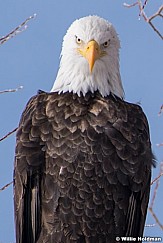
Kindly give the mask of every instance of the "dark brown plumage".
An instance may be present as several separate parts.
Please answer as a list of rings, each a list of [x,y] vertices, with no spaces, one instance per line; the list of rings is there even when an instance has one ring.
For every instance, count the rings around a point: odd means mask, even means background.
[[[131,236],[135,237],[143,235],[149,196],[151,174],[152,156],[148,125],[147,120],[140,106],[128,103],[115,96],[111,95],[104,98],[97,92],[79,96],[68,92],[63,94],[41,92],[30,99],[22,115],[17,135],[17,140],[14,179],[16,235],[16,243],[115,243],[115,236]]]

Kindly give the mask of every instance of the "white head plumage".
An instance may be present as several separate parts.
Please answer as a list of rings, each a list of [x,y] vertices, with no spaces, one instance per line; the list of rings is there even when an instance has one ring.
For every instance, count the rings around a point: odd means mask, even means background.
[[[87,16],[73,22],[69,28],[64,38],[63,43],[61,55],[61,59],[59,71],[53,86],[51,92],[71,92],[76,93],[80,96],[81,92],[84,96],[88,91],[94,92],[98,90],[101,94],[104,97],[112,93],[123,99],[124,94],[119,69],[119,53],[120,43],[116,32],[112,24],[104,19],[97,16]]]

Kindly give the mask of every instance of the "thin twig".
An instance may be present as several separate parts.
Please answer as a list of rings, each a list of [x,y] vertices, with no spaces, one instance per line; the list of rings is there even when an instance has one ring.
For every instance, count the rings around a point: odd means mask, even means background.
[[[18,34],[25,30],[27,30],[25,29],[29,26],[27,26],[27,22],[31,21],[30,20],[35,18],[36,16],[36,14],[33,15],[29,17],[24,21],[17,27],[14,29],[8,34],[7,35],[0,38],[0,45],[1,45]]]
[[[158,175],[151,183],[152,186],[157,180],[159,180],[160,177],[163,176],[163,171],[160,175],[159,173],[159,177]]]
[[[162,10],[163,12],[163,5],[161,6],[160,6],[157,12],[147,19],[150,21],[156,17],[158,16],[163,17]]]
[[[5,90],[1,91],[0,90],[0,94],[11,92],[17,92],[19,90],[23,88],[23,86],[19,86],[18,88]]]
[[[132,4],[123,3],[123,6],[129,8],[133,7],[139,4],[137,3],[139,2],[136,2]]]
[[[0,192],[4,190],[8,187],[14,182],[12,180],[11,182],[6,184],[6,185],[1,188],[0,187]]]
[[[145,0],[144,4],[143,5],[141,0],[136,0],[138,1],[132,4],[130,4],[124,3],[123,5],[128,8],[134,7],[134,6],[138,5],[140,11],[139,14],[139,19],[141,15],[147,23],[152,27],[154,31],[158,34],[161,39],[163,39],[163,35],[160,32],[155,26],[152,22],[153,19],[157,17],[159,17],[163,18],[163,13],[162,15],[163,9],[163,5],[160,6],[157,12],[150,16],[151,17],[146,17],[148,16],[144,13],[146,12],[144,11],[147,4],[148,0]]]
[[[149,206],[149,210],[156,222],[163,231],[163,226],[158,219],[155,213],[154,213],[152,208],[150,207]]]
[[[150,207],[152,208],[154,204],[154,202],[157,192],[160,180],[160,177],[163,176],[163,162],[161,162],[160,165],[160,169],[159,174],[151,183],[152,186],[156,181],[156,184],[153,195]]]
[[[150,206],[150,208],[153,208],[154,203],[158,189],[159,185],[159,180],[160,176],[158,176],[154,181],[156,182],[155,189],[154,187],[154,192],[152,198]],[[151,184],[152,185],[154,182],[151,183]]]
[[[159,117],[163,112],[163,105],[161,105],[160,110],[158,114]]]
[[[8,137],[12,134],[17,131],[18,127],[14,129],[1,138],[0,137],[0,142],[7,138]]]
[[[161,39],[163,39],[163,35],[159,32],[159,30],[156,28],[150,19],[148,19],[148,21],[147,21],[156,33],[160,36]],[[155,15],[151,16],[151,19],[153,19],[153,17]],[[163,6],[162,6],[162,10],[163,10]],[[158,15],[157,16],[158,16]],[[156,17],[156,16],[155,16]]]
[[[139,10],[140,11],[139,14],[139,21],[141,16],[142,16],[146,22],[148,22],[148,18],[146,14],[145,13],[144,8],[145,10],[145,5],[143,9],[143,6],[140,0],[138,0],[138,4]]]
[[[145,1],[142,7],[144,9],[148,2],[148,0],[145,0]]]
[[[156,197],[156,196],[158,189],[160,181],[161,176],[163,176],[163,161],[160,165],[160,169],[159,174],[151,183],[152,186],[155,182],[156,184],[154,190],[154,191],[151,201],[149,208],[149,210],[156,222],[163,231],[163,226],[160,222],[158,218],[154,212],[153,209],[154,204]]]

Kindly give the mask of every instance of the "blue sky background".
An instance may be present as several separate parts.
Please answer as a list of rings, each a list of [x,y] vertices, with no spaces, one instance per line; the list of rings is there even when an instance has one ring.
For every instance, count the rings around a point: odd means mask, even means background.
[[[121,74],[126,96],[126,100],[134,103],[140,102],[149,120],[153,150],[157,158],[158,162],[157,168],[153,170],[153,178],[157,176],[159,168],[159,164],[163,159],[163,151],[162,147],[157,147],[155,144],[163,142],[163,115],[158,118],[158,113],[163,100],[163,50],[162,41],[151,28],[143,19],[138,20],[138,7],[128,9],[123,7],[123,1],[113,0],[84,0],[80,1],[74,0],[45,0],[0,0],[0,36],[6,35],[28,17],[36,12],[37,18],[28,22],[28,29],[7,42],[0,47],[0,90],[15,88],[23,84],[23,89],[14,93],[0,94],[0,137],[17,127],[21,114],[29,98],[35,94],[39,88],[48,92],[53,84],[58,70],[62,39],[68,27],[76,19],[88,15],[95,14],[107,19],[114,25],[119,35],[121,41],[120,60]],[[12,186],[0,193],[0,243],[15,243],[14,228],[13,205],[13,195]],[[1,156],[0,165],[0,187],[11,181],[12,181],[15,141],[15,134],[0,143],[0,152]],[[162,204],[163,178],[161,178],[154,209],[163,225],[163,209]],[[155,12],[161,4],[162,0],[149,1],[146,13],[150,15]],[[154,227],[147,227],[144,236],[162,236],[162,232],[157,225]],[[163,29],[161,23],[161,18],[154,21],[163,33]],[[147,224],[156,223],[149,213],[147,220]],[[128,0],[129,3],[133,2]]]

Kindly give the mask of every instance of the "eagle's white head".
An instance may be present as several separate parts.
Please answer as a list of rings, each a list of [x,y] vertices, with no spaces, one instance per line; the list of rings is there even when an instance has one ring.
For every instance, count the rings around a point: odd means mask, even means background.
[[[100,92],[102,96],[106,96],[112,93],[123,99],[124,94],[119,69],[119,53],[120,43],[116,32],[112,24],[104,19],[97,16],[88,16],[75,21],[72,24],[69,28],[64,38],[62,47],[60,67],[54,84],[51,92],[71,92],[76,93],[80,96],[81,92],[84,95],[89,91],[93,92],[98,91]]]

